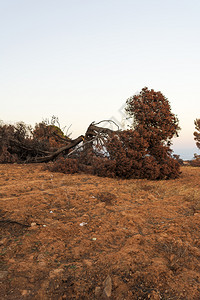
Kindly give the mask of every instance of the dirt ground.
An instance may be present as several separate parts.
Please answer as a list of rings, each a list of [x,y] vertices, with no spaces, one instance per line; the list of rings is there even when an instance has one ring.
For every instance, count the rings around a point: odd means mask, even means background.
[[[183,167],[181,177],[175,180],[165,181],[131,180],[119,180],[92,176],[84,174],[67,175],[43,170],[43,165],[15,165],[0,165],[0,246],[1,254],[0,277],[0,299],[18,300],[23,299],[47,300],[52,299],[155,299],[200,299],[200,168]]]

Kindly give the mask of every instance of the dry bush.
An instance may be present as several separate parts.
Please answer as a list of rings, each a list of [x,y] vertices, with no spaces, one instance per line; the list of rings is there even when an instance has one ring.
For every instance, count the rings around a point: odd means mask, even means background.
[[[200,119],[196,119],[194,122],[196,131],[194,133],[194,139],[196,142],[197,147],[200,149]]]
[[[104,202],[108,205],[113,204],[113,201],[114,203],[116,199],[116,195],[109,192],[101,192],[97,194],[96,197],[96,198],[102,202]]]
[[[196,158],[190,161],[190,165],[194,167],[200,167],[200,158]]]
[[[102,122],[94,124],[93,122],[88,128],[85,135],[72,140],[64,134],[60,128],[59,122],[56,117],[52,117],[51,122],[45,121],[35,125],[33,129],[21,122],[15,125],[0,125],[0,162],[46,162],[53,160],[60,155],[59,159],[47,165],[48,169],[55,172],[74,173],[81,171],[100,176],[127,178],[146,178],[151,180],[177,178],[180,174],[180,167],[178,159],[172,158],[171,140],[174,136],[178,136],[179,127],[177,118],[171,111],[170,105],[168,99],[160,92],[156,92],[145,87],[139,94],[128,99],[126,110],[129,117],[133,119],[132,125],[132,129],[120,131],[119,129],[115,131],[106,128],[95,126]],[[82,143],[82,149],[76,146]]]
[[[196,145],[199,150],[200,148],[200,119],[196,119],[194,122],[196,131],[193,133],[194,137],[195,142],[196,140]],[[190,160],[190,165],[196,167],[200,167],[200,155],[196,154],[194,154],[194,158],[191,162]]]
[[[35,125],[35,127],[32,132],[33,139],[39,140],[41,144],[42,142],[44,146],[48,151],[53,151],[58,148],[64,146],[67,140],[61,139],[65,137],[63,132],[62,131],[58,126],[46,123],[47,122],[42,122],[40,123]]]
[[[132,129],[114,132],[101,128],[102,138],[100,144],[91,143],[82,148],[77,157],[79,170],[100,176],[126,178],[145,178],[153,180],[162,179],[173,179],[179,177],[180,173],[180,165],[177,157],[172,157],[171,140],[174,136],[178,136],[179,125],[177,117],[171,111],[170,105],[167,99],[161,92],[157,92],[144,88],[139,94],[134,96],[127,100],[127,105],[126,110],[128,114],[133,120],[133,124]],[[89,127],[86,136],[91,142],[94,137],[94,133],[97,127],[92,126],[93,130]],[[96,131],[98,135],[100,131]],[[102,151],[98,151],[101,147]]]
[[[8,151],[6,146],[4,146],[1,148],[0,163],[17,163],[18,161],[18,156],[16,154],[12,154]]]
[[[59,172],[67,174],[73,174],[78,172],[79,170],[78,165],[78,161],[76,159],[72,159],[66,158],[66,159],[63,157],[59,157],[58,159],[53,162],[46,164],[45,169],[46,169],[52,172]]]
[[[29,149],[31,141],[30,142],[30,137],[31,131],[30,127],[25,124],[21,122],[14,125],[9,125],[1,123],[0,126],[0,162],[3,163],[8,163],[19,162],[23,160],[27,155],[27,150]]]
[[[92,174],[102,177],[109,177],[113,178],[116,177],[116,171],[115,173],[116,167],[116,162],[107,158],[95,157],[94,157],[92,162],[91,169],[92,170]]]
[[[142,150],[145,154],[142,160],[142,174],[138,174],[140,178],[158,179],[164,179],[175,178],[180,175],[180,167],[179,162],[172,157],[172,151],[170,147],[172,143],[171,140],[174,136],[178,136],[178,131],[180,130],[178,118],[172,113],[169,101],[161,92],[155,92],[153,89],[149,90],[145,87],[138,95],[135,95],[127,100],[127,105],[126,110],[129,116],[133,118],[133,131],[139,135],[138,141],[144,140],[146,144]],[[141,150],[137,149],[138,153]]]
[[[173,157],[177,162],[178,160],[178,162],[182,167],[184,164],[183,158],[182,160],[180,157],[180,155],[174,154],[173,153]]]
[[[90,163],[93,169],[93,174],[100,176],[116,177],[123,178],[145,178],[153,180],[160,179],[166,179],[175,178],[180,175],[180,166],[177,160],[171,157],[171,152],[168,146],[149,148],[148,141],[136,131],[130,130],[129,130],[116,133],[108,138],[105,144],[108,153],[109,153],[108,157],[94,157],[92,160],[90,154]]]
[[[0,163],[28,162],[35,157],[44,156],[51,152],[56,150],[66,144],[66,140],[63,133],[60,128],[54,125],[43,122],[35,125],[35,129],[29,126],[22,122],[20,122],[14,125],[1,123],[0,126]]]
[[[183,267],[189,264],[191,259],[191,255],[189,252],[188,246],[181,242],[181,241],[168,240],[161,242],[160,240],[156,245],[156,251],[163,255],[167,260],[169,269],[173,271],[173,272],[177,274],[178,273],[183,269]]]

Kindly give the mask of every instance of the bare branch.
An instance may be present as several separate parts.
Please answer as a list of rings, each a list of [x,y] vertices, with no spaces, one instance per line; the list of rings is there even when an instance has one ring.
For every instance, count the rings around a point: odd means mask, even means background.
[[[71,148],[73,148],[81,142],[83,141],[84,136],[80,135],[82,136],[80,136],[74,140],[71,141],[71,143],[61,148],[60,148],[56,151],[47,156],[34,158],[29,161],[29,163],[39,163],[48,162],[56,158],[59,154],[63,153],[67,153]]]
[[[115,121],[111,120],[103,120],[96,123],[94,122],[91,124],[96,125],[100,124],[104,122],[113,123],[118,129],[119,131],[120,129],[118,125]]]

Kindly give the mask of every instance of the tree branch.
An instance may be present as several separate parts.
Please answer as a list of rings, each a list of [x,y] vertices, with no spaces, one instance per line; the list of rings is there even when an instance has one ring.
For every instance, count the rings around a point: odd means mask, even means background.
[[[82,135],[77,138],[73,140],[71,140],[71,143],[63,147],[58,149],[58,150],[54,152],[49,155],[43,157],[39,157],[33,158],[27,162],[32,163],[39,163],[48,162],[56,158],[59,154],[68,152],[71,148],[73,148],[81,142],[83,141],[84,137],[83,135]]]

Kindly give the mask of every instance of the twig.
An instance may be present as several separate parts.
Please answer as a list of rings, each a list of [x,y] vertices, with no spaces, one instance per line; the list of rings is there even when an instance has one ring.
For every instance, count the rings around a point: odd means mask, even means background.
[[[117,123],[115,121],[111,120],[103,120],[96,123],[94,122],[91,124],[96,125],[97,125],[103,122],[113,123],[113,124],[117,126],[118,130],[120,130],[119,125],[117,125]]]

